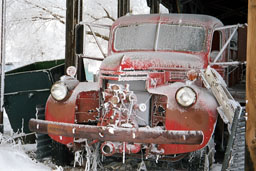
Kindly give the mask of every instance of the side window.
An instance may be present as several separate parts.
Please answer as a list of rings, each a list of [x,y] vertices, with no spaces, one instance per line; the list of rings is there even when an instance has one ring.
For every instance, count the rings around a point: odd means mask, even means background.
[[[210,55],[210,60],[211,62],[214,61],[214,60],[217,56],[221,49],[222,43],[222,36],[220,31],[215,31],[213,35],[211,50]]]

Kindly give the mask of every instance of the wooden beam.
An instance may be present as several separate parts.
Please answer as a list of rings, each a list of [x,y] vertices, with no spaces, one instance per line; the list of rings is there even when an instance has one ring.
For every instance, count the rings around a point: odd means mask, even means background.
[[[246,141],[250,155],[251,160],[253,163],[254,169],[256,169],[256,66],[256,41],[255,37],[256,33],[256,0],[248,0],[248,25],[247,46],[247,55],[246,86],[246,97],[247,101],[246,110],[248,118],[247,117],[246,136]],[[248,168],[248,163],[247,166]]]
[[[6,48],[6,0],[2,0],[1,3],[1,9],[0,34],[1,38],[0,43],[0,133],[4,133],[3,115],[4,94],[5,80],[5,72],[4,70],[5,66]]]
[[[76,66],[77,68],[77,60],[75,54],[75,44],[76,46],[75,37],[75,27],[82,19],[82,8],[83,0],[66,0],[66,38],[65,57],[65,69],[69,66]]]
[[[161,12],[160,11],[160,5],[159,7],[160,3],[159,0],[151,0],[150,13],[152,14]]]
[[[118,18],[125,15],[130,12],[130,0],[118,0]]]

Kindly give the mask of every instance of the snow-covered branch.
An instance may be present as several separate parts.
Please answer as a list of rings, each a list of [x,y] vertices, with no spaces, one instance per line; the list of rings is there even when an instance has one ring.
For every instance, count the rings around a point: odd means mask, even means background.
[[[106,14],[106,16],[103,16],[103,18],[107,18],[113,21],[114,23],[115,19],[114,18],[110,16],[109,12],[103,7],[102,7]]]
[[[86,15],[90,17],[95,21],[92,22],[94,22],[104,19],[110,19],[113,23],[115,20],[115,18],[111,16],[107,9],[104,7],[102,5],[103,4],[97,3],[100,7],[101,6],[101,7],[104,11],[106,15],[100,17],[96,17],[93,15],[89,13],[85,12]]]
[[[65,21],[63,20],[65,17],[59,14],[55,13],[48,9],[35,3],[32,1],[24,0],[25,3],[26,1],[26,3],[31,5],[35,7],[40,9],[49,14],[55,19],[59,21],[60,23],[65,24]],[[39,19],[41,18],[42,19],[47,19],[43,17],[36,17]]]
[[[94,31],[95,36],[96,36],[104,40],[108,41],[109,39],[109,37]],[[90,31],[86,31],[87,34],[92,35],[94,34]]]

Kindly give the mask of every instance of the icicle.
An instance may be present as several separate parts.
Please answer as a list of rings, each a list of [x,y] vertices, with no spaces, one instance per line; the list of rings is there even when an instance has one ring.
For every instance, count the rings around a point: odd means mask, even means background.
[[[80,149],[80,151],[76,151],[75,153],[74,160],[74,168],[76,165],[77,162],[79,166],[82,166],[83,162],[83,153]]]
[[[39,113],[37,106],[36,109],[36,115],[35,113],[36,119],[38,119],[38,111]]]
[[[56,169],[52,171],[64,171],[62,167],[63,166],[56,166]]]
[[[136,137],[135,133],[133,131],[133,135],[132,133],[133,137],[134,140]]]
[[[93,153],[92,154],[92,158],[93,162],[92,160],[92,166],[91,170],[96,171],[97,171],[97,167],[98,165],[101,169],[102,167],[100,160],[99,151],[100,144],[98,143],[97,143],[95,148],[94,149]]]
[[[22,123],[21,132],[23,135],[24,131],[24,118],[22,118]]]
[[[86,144],[85,148],[86,152],[86,162],[85,171],[90,171],[90,167],[91,163],[90,164],[91,156],[91,151],[89,146],[87,142],[87,141],[86,139]]]
[[[85,147],[86,153],[86,160],[85,171],[97,171],[97,166],[101,167],[99,152],[99,143],[97,143],[95,148],[94,148],[91,146],[89,146],[87,140],[86,141]]]
[[[140,163],[138,171],[147,171],[146,165],[144,161],[142,159],[142,162]]]
[[[125,142],[123,142],[123,165],[125,162]]]
[[[156,159],[156,163],[158,163],[159,157],[159,155],[157,155]]]

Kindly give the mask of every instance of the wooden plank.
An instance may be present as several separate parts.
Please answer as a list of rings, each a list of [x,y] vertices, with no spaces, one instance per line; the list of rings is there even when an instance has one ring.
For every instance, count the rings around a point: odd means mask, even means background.
[[[130,12],[130,0],[118,0],[118,18],[123,16]]]
[[[2,0],[1,3],[1,12],[0,33],[1,37],[0,46],[0,132],[2,133],[4,132],[3,117],[3,113],[4,95],[4,87],[5,71],[4,73],[5,60],[6,52],[5,54],[6,48],[6,12],[6,0]]]
[[[82,19],[82,12],[83,0],[67,0],[66,3],[66,9],[67,7],[66,14],[66,38],[65,57],[65,69],[69,66],[76,66],[77,68],[77,60],[75,54],[75,43],[76,45],[75,38],[75,27]]]
[[[74,51],[74,42],[73,44],[74,35],[73,37],[74,31],[74,25],[73,23],[74,19],[73,15],[74,11],[74,9],[73,7],[76,0],[67,0],[66,3],[66,39],[65,56],[65,71],[67,67],[75,64]]]
[[[158,0],[151,0],[150,13],[152,14],[161,12],[160,11],[160,5],[159,7],[160,3]]]
[[[248,0],[248,25],[247,46],[247,63],[246,84],[246,98],[248,101],[246,108],[247,116],[248,116],[246,128],[246,141],[248,148],[251,160],[253,163],[254,168],[256,169],[256,66],[256,41],[255,37],[256,33],[256,0]],[[246,166],[249,171],[248,167],[253,167],[248,164]],[[250,160],[247,156],[246,161]]]
[[[246,42],[247,30],[247,26],[243,27],[239,27],[238,30],[238,45],[237,43],[238,53],[237,51],[238,55],[238,61],[246,61],[246,44],[247,46]]]

